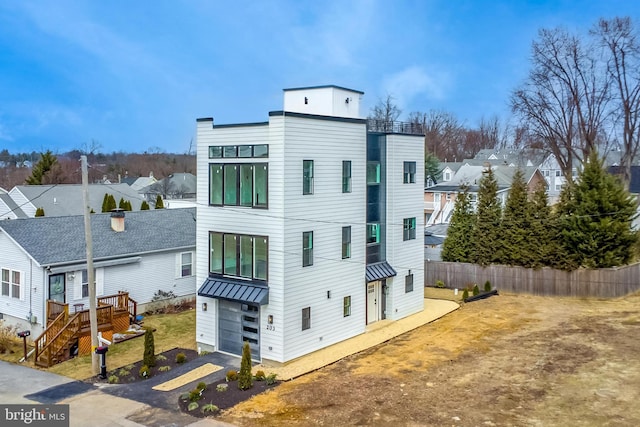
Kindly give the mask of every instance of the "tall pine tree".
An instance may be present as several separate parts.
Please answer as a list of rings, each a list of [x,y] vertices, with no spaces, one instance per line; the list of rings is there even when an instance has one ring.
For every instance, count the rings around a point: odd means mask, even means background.
[[[530,221],[530,229],[528,235],[528,239],[525,245],[525,249],[530,255],[525,260],[524,267],[535,268],[554,265],[553,260],[555,241],[555,233],[553,225],[551,208],[548,204],[548,196],[545,182],[540,182],[536,187],[532,197],[528,205]]]
[[[469,188],[465,183],[461,187],[462,191],[457,194],[454,207],[446,237],[443,246],[441,257],[443,261],[454,262],[472,262],[475,258],[475,244],[473,238],[473,234],[475,219],[475,214],[472,207],[469,192]]]
[[[618,179],[605,171],[597,154],[592,153],[575,183],[565,188],[557,208],[560,243],[569,261],[565,267],[569,269],[580,267],[599,268],[623,265],[631,261],[638,238],[637,234],[632,228],[632,222],[636,215],[636,202]]]
[[[501,230],[500,234],[502,242],[497,250],[497,257],[496,262],[501,264],[521,266],[530,264],[529,260],[530,254],[527,247],[527,243],[530,239],[530,224],[527,187],[522,170],[518,169],[514,174],[510,190],[507,199],[501,223]]]
[[[501,243],[500,239],[501,205],[497,197],[498,185],[492,169],[489,165],[483,172],[483,176],[479,181],[477,217],[474,228],[473,238],[475,245],[475,262],[483,266],[493,263],[498,260],[497,251]]]
[[[32,173],[25,181],[26,184],[31,185],[39,185],[47,183],[51,183],[46,179],[47,174],[57,165],[58,165],[57,158],[50,150],[45,151],[47,152],[41,154],[40,160],[34,165],[32,169]]]
[[[163,199],[162,198],[160,194],[158,194],[156,198],[155,207],[155,209],[163,209],[164,207]]]

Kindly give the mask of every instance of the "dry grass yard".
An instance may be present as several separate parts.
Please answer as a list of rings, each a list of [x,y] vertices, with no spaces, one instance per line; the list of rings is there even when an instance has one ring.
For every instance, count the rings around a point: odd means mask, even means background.
[[[222,420],[244,426],[334,425],[457,426],[640,426],[640,362],[640,295],[614,300],[593,300],[507,295],[501,295],[463,305],[461,309],[439,320],[357,355],[352,356],[316,372],[283,384],[273,390],[240,404],[223,414]],[[450,294],[443,297],[454,298],[451,291],[433,290]]]

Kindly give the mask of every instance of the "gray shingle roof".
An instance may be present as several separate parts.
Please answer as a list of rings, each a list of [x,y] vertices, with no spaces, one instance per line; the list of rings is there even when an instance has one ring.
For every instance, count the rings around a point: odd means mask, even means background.
[[[125,231],[119,233],[112,230],[110,214],[91,214],[91,220],[94,260],[107,259],[180,248],[195,248],[196,234],[196,208],[191,208],[125,212]],[[14,240],[22,247],[41,265],[50,265],[80,261],[84,262],[86,258],[86,250],[84,234],[84,216],[46,217],[17,219],[0,222],[0,229]]]

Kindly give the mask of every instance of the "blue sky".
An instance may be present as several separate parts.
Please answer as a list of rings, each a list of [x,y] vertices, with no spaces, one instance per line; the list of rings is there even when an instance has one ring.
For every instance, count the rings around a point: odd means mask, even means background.
[[[184,154],[195,139],[195,118],[214,117],[216,124],[268,121],[268,111],[282,109],[282,88],[333,84],[364,91],[363,116],[380,99],[392,94],[403,113],[401,118],[414,111],[444,110],[452,113],[468,126],[475,126],[482,117],[498,116],[507,120],[509,94],[526,76],[531,44],[540,28],[562,27],[583,33],[601,17],[629,16],[640,24],[640,2],[608,0],[578,1],[492,1],[476,0],[356,1],[348,0],[162,1],[5,0],[0,2],[0,147],[12,152],[52,150],[56,153],[78,148],[95,139],[103,152],[159,150]]]

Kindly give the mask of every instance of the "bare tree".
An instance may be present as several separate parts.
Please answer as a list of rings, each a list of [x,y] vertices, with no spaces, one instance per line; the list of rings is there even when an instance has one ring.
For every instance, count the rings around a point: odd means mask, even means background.
[[[631,178],[631,165],[638,151],[640,140],[640,50],[637,31],[629,17],[617,17],[610,20],[601,19],[591,32],[598,40],[603,49],[603,55],[606,59],[607,71],[612,81],[612,90],[614,94],[616,121],[621,128],[623,147],[619,170],[621,171],[622,179],[627,189]]]
[[[440,160],[449,161],[461,160],[465,155],[465,130],[454,115],[444,111],[432,110],[427,113],[417,112],[411,113],[408,118],[409,122],[417,126],[421,126],[425,134],[425,152],[431,153],[438,157]]]
[[[512,109],[529,129],[557,159],[566,178],[571,179],[575,160],[579,162],[585,161],[590,152],[601,146],[606,146],[608,139],[604,133],[605,123],[608,117],[609,89],[609,77],[603,70],[601,61],[593,55],[593,51],[580,37],[570,34],[565,30],[558,28],[550,30],[544,29],[539,31],[538,40],[532,43],[532,66],[528,78],[523,85],[512,93],[511,100]]]
[[[385,99],[379,99],[378,103],[372,108],[368,120],[371,127],[377,131],[389,131],[393,129],[393,122],[397,120],[401,113],[401,111],[398,106],[394,102],[394,97],[388,94]]]

